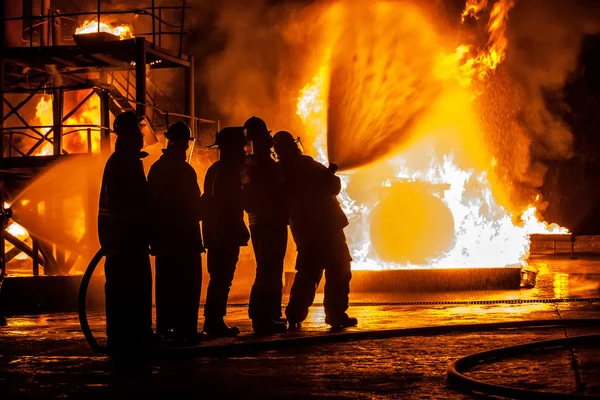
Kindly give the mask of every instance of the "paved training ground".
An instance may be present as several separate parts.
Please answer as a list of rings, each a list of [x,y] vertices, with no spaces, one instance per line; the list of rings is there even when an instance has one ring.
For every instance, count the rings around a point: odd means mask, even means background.
[[[80,331],[76,314],[72,313],[9,318],[8,327],[0,327],[0,393],[4,399],[11,396],[97,398],[125,396],[131,397],[186,396],[263,398],[274,397],[299,398],[315,397],[338,398],[419,398],[446,399],[473,398],[447,387],[445,376],[448,365],[462,357],[487,350],[531,342],[600,332],[600,325],[455,332],[440,334],[440,330],[402,337],[329,343],[316,337],[331,335],[324,324],[322,306],[313,307],[302,332],[263,337],[253,335],[247,318],[246,295],[238,294],[233,297],[227,321],[239,325],[243,333],[241,338],[205,341],[201,347],[243,343],[252,348],[255,343],[283,338],[316,338],[310,345],[287,346],[280,350],[258,350],[225,356],[199,357],[183,352],[176,358],[167,357],[133,365],[118,364],[105,357],[92,354]],[[352,294],[351,314],[359,318],[359,327],[347,330],[368,337],[367,331],[550,319],[600,318],[600,258],[590,257],[574,261],[559,257],[532,259],[531,264],[539,270],[537,286],[531,290],[387,294]],[[600,347],[586,344],[537,352],[472,368],[464,374],[472,379],[524,389],[600,396]],[[103,313],[94,311],[90,313],[90,324],[99,341],[103,340]]]

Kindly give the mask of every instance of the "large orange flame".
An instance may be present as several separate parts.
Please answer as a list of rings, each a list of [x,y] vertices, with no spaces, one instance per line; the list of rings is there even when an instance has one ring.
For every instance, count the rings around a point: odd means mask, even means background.
[[[529,234],[568,234],[568,229],[540,221],[535,205],[531,205],[514,214],[495,199],[492,190],[496,158],[487,154],[479,138],[478,125],[472,103],[476,93],[471,84],[474,80],[482,80],[504,60],[508,44],[505,34],[507,15],[514,2],[510,0],[502,0],[495,3],[491,11],[488,25],[489,39],[487,45],[475,56],[467,58],[470,48],[461,45],[454,54],[439,54],[439,79],[445,82],[443,92],[428,112],[414,128],[414,143],[387,159],[341,176],[343,189],[339,199],[351,222],[346,231],[353,258],[353,269],[380,269],[416,266],[438,267],[489,267],[525,265],[530,246]],[[356,179],[359,185],[378,179],[381,190],[398,183],[420,182],[440,188],[434,195],[443,201],[452,214],[454,235],[450,248],[441,255],[437,255],[423,264],[410,262],[399,263],[382,260],[374,247],[370,231],[374,210],[385,198],[366,200],[368,196],[361,192],[361,201],[349,189]],[[313,155],[321,162],[327,162],[326,142],[328,109],[327,96],[329,85],[329,60],[325,57],[316,74],[300,91],[297,103],[297,113],[305,127],[304,135],[310,137],[316,150]],[[404,198],[384,222],[389,232],[384,232],[386,237],[401,236],[410,240],[410,235],[399,235],[400,230],[410,230],[416,228],[405,221],[398,221],[395,214],[401,214],[403,209],[414,210],[411,198]],[[469,1],[463,15],[479,16],[480,11],[487,6],[487,1]],[[326,43],[327,47],[336,43]]]

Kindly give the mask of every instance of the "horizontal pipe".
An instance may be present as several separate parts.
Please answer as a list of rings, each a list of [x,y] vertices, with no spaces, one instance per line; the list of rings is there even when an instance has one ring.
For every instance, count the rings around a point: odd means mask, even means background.
[[[151,12],[149,12],[152,8],[144,8],[142,9],[124,10],[102,11],[100,15],[119,15],[128,14],[147,15],[156,18],[159,16],[153,16]],[[50,19],[46,16],[33,15],[29,16],[15,17],[5,18],[5,21],[9,21],[26,20],[26,21],[35,20]],[[67,17],[90,16],[96,16],[99,14],[96,12],[78,12],[74,13],[61,13],[61,17]],[[160,7],[164,10],[171,9],[182,9],[182,6],[166,6],[164,7]],[[187,9],[192,8],[188,6]]]

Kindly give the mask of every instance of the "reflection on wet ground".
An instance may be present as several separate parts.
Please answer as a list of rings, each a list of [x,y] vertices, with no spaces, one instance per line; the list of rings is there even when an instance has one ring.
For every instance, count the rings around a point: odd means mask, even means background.
[[[319,397],[340,398],[421,398],[444,399],[469,398],[446,387],[444,379],[445,368],[452,360],[478,351],[532,341],[593,332],[593,328],[561,329],[508,330],[494,332],[449,334],[431,337],[412,337],[333,344],[267,352],[253,356],[230,358],[197,358],[182,360],[161,361],[125,366],[91,353],[80,331],[75,313],[11,317],[7,327],[0,327],[0,395],[101,398],[128,393],[148,397],[180,395],[228,398],[239,395],[248,398],[280,397],[295,398]],[[600,302],[591,301],[570,303],[482,304],[448,304],[409,306],[352,306],[349,313],[359,318],[359,326],[353,330],[365,330],[521,320],[600,317]],[[400,301],[422,301],[453,302],[460,300],[559,299],[571,297],[599,298],[600,258],[573,260],[546,257],[531,260],[530,264],[538,270],[537,288],[511,291],[394,294],[352,293],[351,300],[356,303],[386,303]],[[560,350],[540,356],[534,355],[483,367],[470,372],[475,378],[537,390],[542,388],[573,393],[600,394],[599,349],[582,348],[572,351]],[[201,345],[261,340],[252,334],[246,307],[234,306],[228,310],[228,322],[237,324],[244,334],[239,338],[207,341]],[[327,332],[322,307],[313,307],[302,331],[268,338],[320,335]],[[99,339],[103,339],[104,317],[102,312],[90,312],[90,325]],[[238,293],[233,302],[245,303],[248,298]]]

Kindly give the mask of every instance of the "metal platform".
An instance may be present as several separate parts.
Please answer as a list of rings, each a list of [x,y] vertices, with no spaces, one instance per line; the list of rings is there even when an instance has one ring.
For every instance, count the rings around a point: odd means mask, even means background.
[[[142,51],[146,53],[146,63],[151,68],[163,68],[190,67],[189,57],[184,54],[179,57],[171,53],[167,49],[161,48],[149,42],[143,37],[137,37],[132,39],[108,41],[87,45],[48,46],[34,47],[13,47],[5,48],[3,57],[6,62],[27,66],[36,66],[42,69],[48,64],[56,65],[57,69],[62,70],[72,68],[79,68],[98,69],[112,67],[122,69],[130,69],[134,70],[137,62],[136,52]]]

